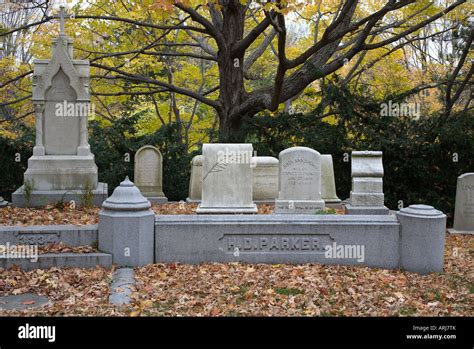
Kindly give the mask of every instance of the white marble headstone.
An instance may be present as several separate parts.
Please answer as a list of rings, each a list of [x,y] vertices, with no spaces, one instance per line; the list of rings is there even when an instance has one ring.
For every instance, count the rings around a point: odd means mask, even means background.
[[[322,154],[321,157],[322,163],[321,186],[321,192],[322,198],[326,204],[338,204],[342,201],[337,197],[336,189],[334,171],[332,155],[328,154]]]
[[[323,209],[325,204],[321,197],[321,157],[320,153],[310,148],[304,147],[294,147],[282,151],[279,155],[279,196],[275,203],[275,213],[302,214],[313,214],[319,209]]]
[[[279,162],[277,158],[265,156],[254,157],[255,168],[253,168],[253,199],[258,202],[264,203],[266,202],[273,203],[278,196],[278,184]]]
[[[152,203],[160,203],[167,202],[167,199],[164,194],[162,188],[162,166],[163,160],[161,152],[154,146],[147,145],[142,147],[136,152],[135,157],[134,178],[135,184],[140,190],[143,195]]]
[[[187,199],[188,202],[197,202],[201,201],[202,189],[202,155],[196,155],[191,162],[191,171],[189,187],[189,195]]]
[[[203,144],[203,151],[202,182],[202,201],[197,210],[197,214],[208,213],[257,213],[257,208],[252,199],[252,158],[253,148],[251,144]]]
[[[458,177],[457,182],[454,222],[453,230],[449,232],[474,234],[474,173],[466,173]]]

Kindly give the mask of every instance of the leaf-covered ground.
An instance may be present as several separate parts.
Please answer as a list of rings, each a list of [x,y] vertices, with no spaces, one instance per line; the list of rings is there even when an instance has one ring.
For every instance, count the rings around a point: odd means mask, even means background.
[[[50,206],[43,208],[20,208],[8,206],[4,208],[0,208],[0,225],[18,226],[47,225],[74,224],[79,226],[98,223],[98,215],[101,208],[72,208],[67,206],[61,209]],[[187,214],[196,214],[197,204],[193,203],[177,202],[152,206],[153,211],[157,214],[170,215]],[[258,206],[258,214],[272,214],[275,206],[262,204]],[[342,210],[335,210],[327,209],[328,213],[334,213],[343,214]]]
[[[157,264],[136,269],[137,283],[132,305],[116,308],[108,305],[107,300],[112,272],[101,268],[89,270],[56,268],[26,272],[15,270],[0,270],[0,295],[21,294],[31,292],[50,297],[53,302],[40,309],[21,311],[2,311],[0,315],[65,315],[186,316],[301,316],[474,316],[474,272],[473,257],[474,237],[447,235],[445,273],[422,276],[414,273],[359,267],[308,265],[278,265],[218,264],[193,265]]]

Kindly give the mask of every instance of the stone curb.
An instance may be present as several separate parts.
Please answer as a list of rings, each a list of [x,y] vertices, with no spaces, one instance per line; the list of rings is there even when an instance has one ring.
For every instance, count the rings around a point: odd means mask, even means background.
[[[135,285],[134,270],[131,268],[119,268],[113,275],[113,280],[110,288],[109,303],[117,306],[129,304],[131,301],[130,295],[131,297],[132,289]]]

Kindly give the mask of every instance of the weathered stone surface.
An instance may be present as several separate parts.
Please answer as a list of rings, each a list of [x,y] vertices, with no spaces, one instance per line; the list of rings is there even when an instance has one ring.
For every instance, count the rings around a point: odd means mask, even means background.
[[[457,185],[455,206],[454,223],[453,228],[449,230],[451,233],[474,234],[474,173],[466,173],[458,177],[457,181]]]
[[[79,226],[73,225],[51,225],[49,226],[41,225],[39,226],[0,226],[0,245],[4,245],[8,243],[11,245],[35,245],[42,246],[55,243],[63,243],[69,246],[97,246],[98,240],[98,226],[96,225]]]
[[[252,199],[252,156],[253,148],[251,144],[203,144],[203,166],[202,201],[197,210],[197,214],[214,213],[257,213],[257,208]]]
[[[134,180],[136,185],[144,196],[152,203],[163,203],[168,201],[163,192],[162,187],[162,182],[163,160],[161,152],[154,146],[147,145],[140,148],[135,155]]]
[[[28,196],[33,196],[36,203],[39,195],[44,205],[57,203],[58,191],[67,196],[69,192],[84,190],[91,191],[94,203],[102,204],[103,199],[102,190],[98,190],[98,170],[88,142],[87,120],[92,109],[90,105],[89,82],[90,69],[88,60],[75,60],[73,56],[72,40],[62,33],[53,42],[53,50],[51,59],[34,60],[33,88],[32,101],[35,109],[36,123],[36,143],[33,151],[33,155],[28,161],[28,168],[24,175],[24,188],[28,188],[27,192],[33,195],[25,194],[24,190],[16,191],[12,200],[15,206],[24,206],[29,200]]]
[[[325,204],[321,197],[321,155],[315,150],[305,147],[293,147],[280,152],[279,157],[279,194],[278,198],[275,202],[275,213],[286,214],[296,214],[315,213],[317,209],[323,209]]]
[[[117,306],[129,304],[131,301],[131,296],[135,282],[134,275],[134,270],[131,268],[119,268],[113,275],[112,279],[112,283],[110,288],[109,303]]]
[[[253,194],[253,200],[258,203],[274,203],[274,201],[278,196],[278,184],[279,164],[279,160],[273,157],[261,156],[257,157],[253,157],[254,164],[253,173],[253,186],[252,190]]]
[[[111,268],[112,264],[112,255],[105,253],[53,253],[49,254],[44,254],[38,255],[38,259],[35,263],[29,259],[8,258],[0,258],[0,268],[9,268],[15,265],[26,271],[37,269],[48,269],[54,267],[89,268],[94,268],[97,266],[101,266],[105,268]]]
[[[139,190],[127,177],[114,191],[112,195],[105,201],[99,214],[99,250],[113,254],[113,263],[125,267],[131,267],[142,266],[153,262],[154,258],[153,243],[154,238],[153,225],[155,215],[150,208],[151,206],[150,202],[141,194]]]
[[[271,157],[261,156],[263,157],[253,157],[254,164],[252,176],[252,192],[254,203],[262,203],[273,204],[278,195],[278,159]],[[186,201],[189,202],[201,202],[202,186],[202,155],[196,155],[191,162],[191,172],[189,188],[189,195]]]
[[[352,189],[350,195],[350,204],[345,205],[347,214],[389,214],[389,210],[384,205],[383,180],[382,178],[384,173],[382,159],[382,151],[352,151],[351,160],[352,171],[351,175],[352,179]]]
[[[191,162],[191,173],[189,187],[189,195],[187,199],[188,202],[200,202],[202,194],[202,155],[196,155]]]
[[[405,270],[425,274],[443,271],[445,246],[446,216],[441,211],[435,210],[432,206],[424,205],[413,205],[402,209],[397,213],[397,217],[401,225],[400,242],[400,266]]]
[[[26,293],[19,295],[12,295],[4,296],[0,297],[0,310],[21,310],[41,307],[42,306],[47,304],[51,301],[46,297],[31,293]]]
[[[12,202],[14,206],[21,207],[43,207],[49,204],[55,204],[61,201],[65,203],[69,203],[73,200],[77,207],[81,207],[86,201],[86,196],[88,192],[85,190],[66,190],[68,191],[60,190],[34,190],[27,196],[25,192],[25,186],[22,186],[12,194]],[[101,206],[108,196],[108,188],[106,183],[99,182],[96,188],[90,191],[91,197],[91,202],[93,206]]]
[[[0,196],[0,208],[8,206],[8,201],[4,200],[4,198]]]
[[[372,216],[322,215],[257,215],[253,216],[237,215],[189,215],[163,216],[157,215],[155,223],[155,254],[156,262],[204,263],[209,262],[279,263],[295,263],[352,264],[388,268],[399,268],[399,224],[394,215]],[[332,248],[335,242],[337,246],[344,246],[349,249],[358,248],[360,252],[363,246],[364,258],[360,261],[347,255],[331,258],[325,255],[327,245]]]
[[[328,154],[321,154],[321,195],[326,205],[331,204],[340,204],[341,202],[337,195],[336,190],[334,171],[332,155]]]

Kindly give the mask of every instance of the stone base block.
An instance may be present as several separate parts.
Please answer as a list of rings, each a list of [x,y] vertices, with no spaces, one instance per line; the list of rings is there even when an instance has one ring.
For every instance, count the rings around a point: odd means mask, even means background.
[[[149,196],[145,196],[150,202],[152,204],[161,204],[168,203],[168,198],[163,196],[161,197],[154,196],[150,197]]]
[[[49,253],[47,254],[42,254],[37,256],[37,261],[32,261],[31,259],[21,258],[0,258],[0,268],[7,269],[15,265],[26,271],[37,269],[48,269],[53,267],[64,268],[94,268],[98,266],[101,266],[105,268],[112,268],[112,255],[105,253]]]
[[[254,214],[258,212],[258,210],[256,204],[252,204],[254,205],[250,207],[203,207],[202,204],[199,204],[196,211],[197,214]]]
[[[315,214],[317,210],[322,210],[325,206],[324,200],[316,200],[318,201],[312,200],[313,201],[307,200],[284,200],[277,199],[275,202],[275,214]]]
[[[377,193],[355,192],[351,191],[350,196],[351,204],[355,206],[383,206],[384,204],[384,194],[382,193]]]
[[[23,185],[12,194],[12,205],[19,207],[39,207],[56,204],[62,201],[66,204],[74,200],[77,208],[84,204],[84,200],[85,190],[33,190],[28,197],[25,193],[25,188]],[[93,206],[101,206],[108,196],[107,185],[106,183],[99,182],[96,189],[92,189],[92,197],[91,202]]]
[[[201,200],[199,199],[192,199],[188,197],[186,200],[187,203],[201,203]]]
[[[96,188],[98,181],[98,170],[94,160],[94,155],[85,156],[59,155],[47,155],[45,156],[33,156],[28,159],[28,168],[24,175],[24,183],[29,183],[34,190],[42,191],[47,190],[78,190],[88,188]]]
[[[388,208],[384,206],[353,206],[350,204],[346,204],[345,206],[346,210],[346,214],[351,215],[387,215],[390,213]]]
[[[469,234],[473,235],[474,233],[474,231],[465,231],[457,230],[453,228],[448,229],[448,231],[450,234]]]

